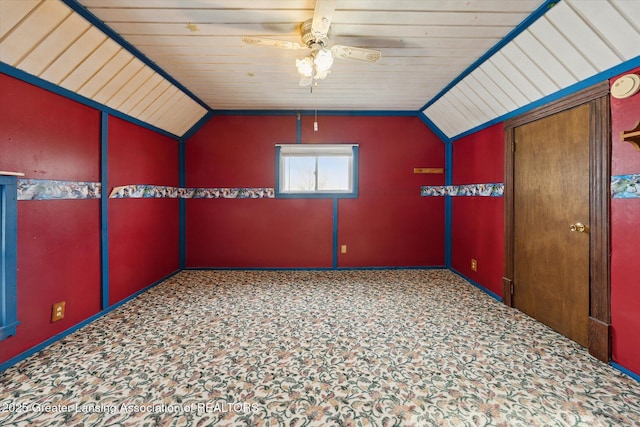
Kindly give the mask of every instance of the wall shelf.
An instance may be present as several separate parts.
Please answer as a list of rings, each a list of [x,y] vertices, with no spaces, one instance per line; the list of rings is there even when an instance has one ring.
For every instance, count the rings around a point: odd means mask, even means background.
[[[414,168],[413,171],[414,174],[442,174],[444,173],[444,169],[442,168]]]
[[[638,121],[633,129],[626,131],[621,131],[620,137],[621,141],[628,142],[632,144],[636,149],[640,151],[640,121]]]

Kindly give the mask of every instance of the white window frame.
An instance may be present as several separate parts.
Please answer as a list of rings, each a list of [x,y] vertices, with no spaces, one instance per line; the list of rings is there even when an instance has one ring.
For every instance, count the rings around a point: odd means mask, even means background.
[[[358,198],[358,144],[276,144],[276,184],[275,193],[276,197],[287,198]],[[283,185],[285,177],[284,163],[283,159],[287,157],[295,157],[298,156],[310,157],[337,156],[349,157],[349,169],[350,181],[348,190],[334,190],[328,191],[315,189],[313,190],[285,190]]]

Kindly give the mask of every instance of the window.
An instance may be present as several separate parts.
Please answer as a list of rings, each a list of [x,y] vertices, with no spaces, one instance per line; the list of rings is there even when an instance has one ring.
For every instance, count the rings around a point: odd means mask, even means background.
[[[16,260],[17,232],[17,177],[0,175],[0,300],[0,341],[16,333],[17,320],[16,315],[17,311],[16,298]]]
[[[357,193],[358,146],[353,144],[277,144],[276,149],[276,197],[332,197],[355,198]]]

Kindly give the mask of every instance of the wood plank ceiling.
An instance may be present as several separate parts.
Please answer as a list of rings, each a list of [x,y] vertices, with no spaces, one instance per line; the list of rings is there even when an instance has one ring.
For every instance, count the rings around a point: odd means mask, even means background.
[[[560,91],[640,55],[640,0],[562,0],[520,34],[424,110],[424,114],[428,117],[449,137],[454,137]]]
[[[312,90],[299,86],[295,60],[307,54],[305,50],[290,50],[244,45],[242,36],[270,38],[300,43],[299,24],[313,16],[314,0],[0,0],[0,61],[179,136],[206,114],[203,104],[212,110],[350,110],[419,111],[429,103],[423,112],[449,138],[640,54],[640,0],[563,0],[547,12],[545,16],[439,98],[435,99],[452,81],[537,10],[549,3],[541,0],[337,0],[329,37],[332,43],[381,50],[383,59],[374,64],[335,59],[330,75]],[[68,6],[87,10],[101,21],[147,58],[137,58]]]

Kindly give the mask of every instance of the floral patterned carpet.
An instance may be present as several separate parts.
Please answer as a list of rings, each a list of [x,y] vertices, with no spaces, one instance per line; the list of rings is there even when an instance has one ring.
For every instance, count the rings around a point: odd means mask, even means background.
[[[0,375],[0,425],[129,426],[244,426],[410,426],[486,426],[640,426],[640,384],[588,355],[583,348],[515,310],[507,308],[448,270],[368,270],[360,271],[184,271],[10,369]]]

